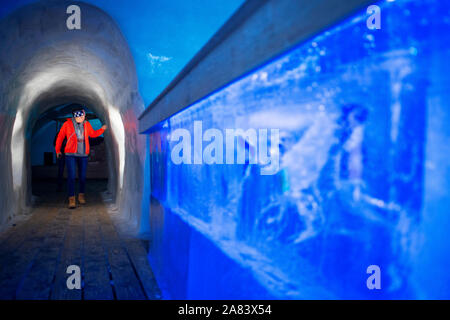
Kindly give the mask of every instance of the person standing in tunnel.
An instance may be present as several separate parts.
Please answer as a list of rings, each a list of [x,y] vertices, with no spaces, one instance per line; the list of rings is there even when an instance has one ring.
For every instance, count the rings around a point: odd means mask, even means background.
[[[85,204],[85,188],[86,172],[90,147],[89,142],[89,137],[95,138],[101,135],[108,128],[105,124],[99,130],[94,130],[91,125],[86,119],[86,114],[83,108],[79,108],[72,110],[73,118],[68,118],[59,131],[56,141],[55,150],[58,158],[62,157],[61,146],[65,137],[67,139],[66,146],[64,150],[66,161],[68,181],[68,186],[69,208],[72,209],[76,207],[75,192],[75,166],[78,166],[79,187],[78,200],[79,204]]]

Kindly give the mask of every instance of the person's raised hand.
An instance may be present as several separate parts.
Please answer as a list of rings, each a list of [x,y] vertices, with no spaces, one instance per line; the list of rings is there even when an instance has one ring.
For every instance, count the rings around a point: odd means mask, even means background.
[[[101,128],[101,129],[106,130],[107,129],[107,125],[103,125]]]

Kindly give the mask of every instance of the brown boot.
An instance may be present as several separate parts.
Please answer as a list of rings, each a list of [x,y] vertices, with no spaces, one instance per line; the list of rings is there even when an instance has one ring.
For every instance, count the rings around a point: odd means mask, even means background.
[[[75,196],[71,196],[70,198],[69,196],[69,206],[68,204],[69,209],[72,209],[76,208]]]
[[[78,202],[81,204],[86,204],[85,198],[85,194],[83,193],[79,193],[78,196]]]

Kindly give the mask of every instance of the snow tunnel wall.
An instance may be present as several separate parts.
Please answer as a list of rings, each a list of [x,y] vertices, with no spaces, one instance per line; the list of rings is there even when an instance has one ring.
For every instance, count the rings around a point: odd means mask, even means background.
[[[147,174],[152,235],[149,259],[165,296],[180,299],[253,298],[450,298],[450,243],[446,235],[449,229],[450,152],[449,148],[450,92],[450,4],[435,0],[403,1],[379,2],[382,14],[382,30],[369,30],[366,25],[367,14],[365,10],[314,37],[149,129],[147,133],[148,168]],[[194,163],[196,157],[205,161],[205,152],[214,140],[201,136],[210,128],[225,134],[227,128],[244,130],[274,128],[280,131],[280,167],[273,175],[261,175],[262,163],[252,164],[248,155],[244,164],[218,164]],[[377,264],[381,271],[381,289],[369,290],[367,267]],[[257,154],[259,146],[244,135],[239,135],[234,156],[239,150]],[[224,140],[216,144],[215,153],[225,157],[226,144]],[[190,164],[178,162],[183,155],[190,159]],[[233,40],[227,39],[222,45],[230,46]],[[194,148],[196,143],[203,144],[203,149]],[[278,146],[269,144],[268,150]],[[185,138],[188,142],[180,148]]]
[[[33,126],[40,114],[59,104],[68,103],[79,103],[85,105],[99,116],[102,122],[109,125],[105,135],[109,176],[108,190],[113,201],[112,209],[119,211],[134,223],[139,225],[142,184],[142,139],[137,134],[137,116],[143,109],[143,103],[138,91],[134,62],[126,41],[116,24],[106,13],[94,6],[82,2],[54,1],[46,1],[24,6],[0,21],[0,140],[2,147],[0,158],[0,225],[4,225],[13,215],[29,212],[31,201],[30,141]],[[69,30],[65,24],[68,16],[66,12],[68,5],[78,5],[81,10],[81,30]]]

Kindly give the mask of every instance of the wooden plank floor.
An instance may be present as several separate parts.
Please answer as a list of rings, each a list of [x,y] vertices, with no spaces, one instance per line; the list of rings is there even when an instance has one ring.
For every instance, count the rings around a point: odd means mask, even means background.
[[[101,199],[100,192],[106,189],[106,180],[89,180],[87,184],[86,196],[88,203],[73,210],[67,209],[66,192],[56,193],[54,183],[48,182],[33,183],[33,193],[39,197],[30,217],[0,233],[0,300],[18,299],[91,300],[134,299],[138,300],[153,299],[160,299],[161,294],[147,260],[144,240],[131,238],[116,227]],[[69,275],[65,272],[70,265],[80,266],[82,277],[82,289],[68,290],[66,283]]]

